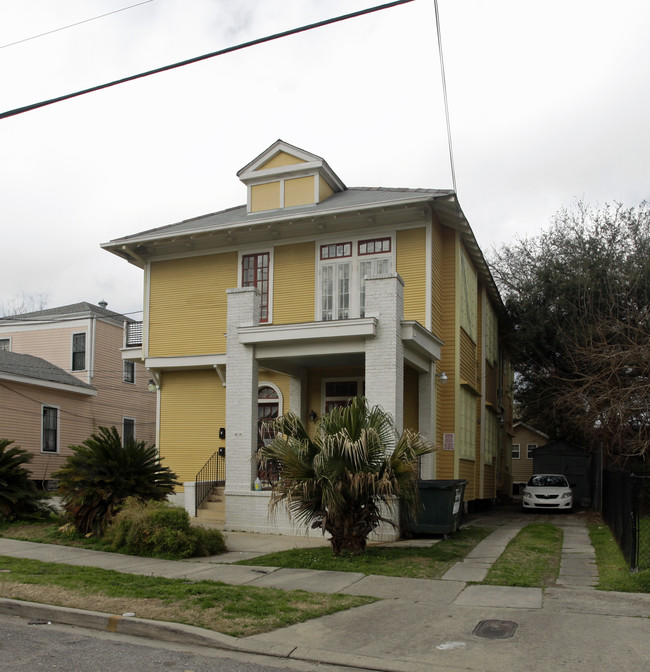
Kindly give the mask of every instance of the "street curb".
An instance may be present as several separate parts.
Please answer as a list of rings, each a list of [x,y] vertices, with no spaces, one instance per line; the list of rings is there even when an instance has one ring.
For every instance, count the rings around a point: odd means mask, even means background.
[[[309,662],[373,670],[378,672],[432,672],[432,665],[421,665],[413,662],[387,661],[374,657],[333,652],[322,649],[248,641],[189,625],[124,616],[4,598],[0,598],[0,614],[43,621],[89,629],[187,645],[191,645]]]

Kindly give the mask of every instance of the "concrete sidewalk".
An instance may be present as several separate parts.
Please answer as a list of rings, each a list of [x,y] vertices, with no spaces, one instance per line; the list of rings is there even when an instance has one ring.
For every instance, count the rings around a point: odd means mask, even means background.
[[[10,540],[0,538],[0,555],[113,569],[122,572],[195,580],[218,580],[229,584],[375,596],[382,599],[375,603],[264,634],[238,639],[193,627],[1,599],[0,612],[158,639],[303,660],[380,670],[439,672],[458,669],[494,672],[517,667],[533,672],[570,668],[574,671],[621,669],[627,672],[646,671],[650,653],[650,595],[596,592],[592,587],[597,581],[593,552],[585,526],[579,515],[551,517],[565,531],[559,582],[547,590],[470,584],[480,580],[520,528],[536,519],[514,515],[483,521],[474,517],[473,524],[489,524],[498,528],[440,580],[409,579],[352,573],[298,570],[232,565],[234,559],[255,557],[274,550],[327,543],[321,539],[226,533],[229,554],[188,561],[168,561]],[[420,539],[405,543],[429,543]]]

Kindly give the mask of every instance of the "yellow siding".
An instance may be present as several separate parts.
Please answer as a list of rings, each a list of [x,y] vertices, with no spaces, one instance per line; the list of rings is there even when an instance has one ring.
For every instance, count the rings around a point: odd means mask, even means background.
[[[218,440],[219,427],[225,427],[225,390],[215,370],[164,371],[162,378],[162,387],[160,417],[160,454],[164,460],[163,465],[172,468],[180,482],[193,481],[197,473],[214,452],[225,442]]]
[[[149,356],[179,356],[225,352],[226,346],[225,342],[227,299],[226,290],[237,286],[237,253],[229,253],[151,263],[151,276],[149,326]]]
[[[485,368],[485,399],[486,403],[489,403],[496,407],[497,401],[497,395],[498,379],[496,366],[491,365],[487,360],[484,364]]]
[[[488,499],[496,499],[496,482],[495,469],[493,465],[486,465],[484,469],[484,475],[483,498]]]
[[[452,229],[441,228],[439,239],[440,254],[435,256],[439,258],[439,273],[434,271],[434,275],[439,277],[435,286],[434,306],[438,304],[440,330],[436,335],[444,341],[445,345],[442,349],[441,360],[438,364],[438,371],[446,371],[449,381],[444,385],[437,383],[438,402],[437,400],[438,426],[437,445],[443,446],[443,433],[455,433],[456,450],[450,451],[440,450],[437,454],[437,478],[448,479],[457,477],[457,455],[460,436],[456,424],[457,401],[456,397],[457,389],[456,361],[457,357],[456,298],[455,284],[448,279],[456,277],[457,243],[456,233]],[[437,226],[434,221],[434,231]]]
[[[426,233],[424,228],[419,228],[396,232],[396,247],[397,271],[404,281],[405,285],[404,292],[404,320],[414,320],[426,325]]]
[[[477,349],[475,344],[461,327],[460,334],[460,376],[463,382],[468,383],[474,390],[478,391],[477,372],[477,362],[476,353]]]
[[[256,212],[280,208],[280,181],[276,181],[258,185],[251,186],[251,212]]]
[[[297,157],[285,152],[280,152],[258,168],[258,170],[262,170],[296,164],[305,163],[305,161]]]
[[[330,197],[334,192],[327,182],[323,178],[319,176],[319,202],[323,201]]]
[[[475,474],[475,461],[459,460],[459,473],[458,478],[467,480],[464,496],[464,501],[469,501],[475,499],[479,496],[478,493],[477,480]]]
[[[284,203],[285,207],[289,207],[310,204],[314,203],[315,197],[314,176],[307,176],[298,178],[290,179],[285,180],[285,186]]]
[[[274,249],[273,316],[273,323],[278,324],[287,324],[313,321],[314,315],[315,282],[314,259],[314,242],[293,245],[281,246]]]
[[[441,225],[437,222],[433,220],[432,227],[432,328],[432,332],[439,337],[442,331],[443,311],[444,276],[443,275],[443,242]]]

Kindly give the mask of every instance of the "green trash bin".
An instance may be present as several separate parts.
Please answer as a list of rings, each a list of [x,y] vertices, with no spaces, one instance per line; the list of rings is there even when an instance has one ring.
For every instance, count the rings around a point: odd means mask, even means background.
[[[420,502],[422,507],[415,517],[407,520],[406,528],[409,532],[418,533],[449,534],[457,531],[460,526],[463,510],[463,500],[465,488],[467,484],[467,480],[423,480],[418,483]]]

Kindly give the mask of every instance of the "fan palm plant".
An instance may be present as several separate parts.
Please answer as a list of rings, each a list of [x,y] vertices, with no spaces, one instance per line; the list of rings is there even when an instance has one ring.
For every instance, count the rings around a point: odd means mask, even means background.
[[[73,453],[52,477],[59,479],[58,491],[62,498],[62,504],[78,531],[85,534],[92,532],[101,533],[121,504],[130,496],[140,500],[164,500],[179,483],[171,469],[161,466],[156,447],[143,441],[129,440],[124,447],[115,427],[99,427],[98,433],[92,435],[79,446],[70,446]]]
[[[291,516],[300,524],[328,532],[334,555],[339,555],[343,552],[358,553],[365,550],[368,535],[383,522],[395,524],[382,515],[382,507],[394,513],[399,501],[408,512],[415,513],[418,503],[417,475],[418,458],[434,450],[419,434],[407,429],[398,438],[391,416],[377,406],[369,408],[365,399],[358,397],[347,406],[334,409],[319,420],[313,438],[309,436],[298,417],[290,413],[270,422],[270,428],[277,433],[272,443],[260,450],[262,460],[278,460],[282,465],[281,478],[272,490],[271,507],[284,503]]]
[[[32,458],[32,454],[18,446],[12,446],[14,441],[2,438],[0,442],[0,519],[25,518],[45,513],[51,510],[42,501],[44,494],[38,491],[25,466]]]

